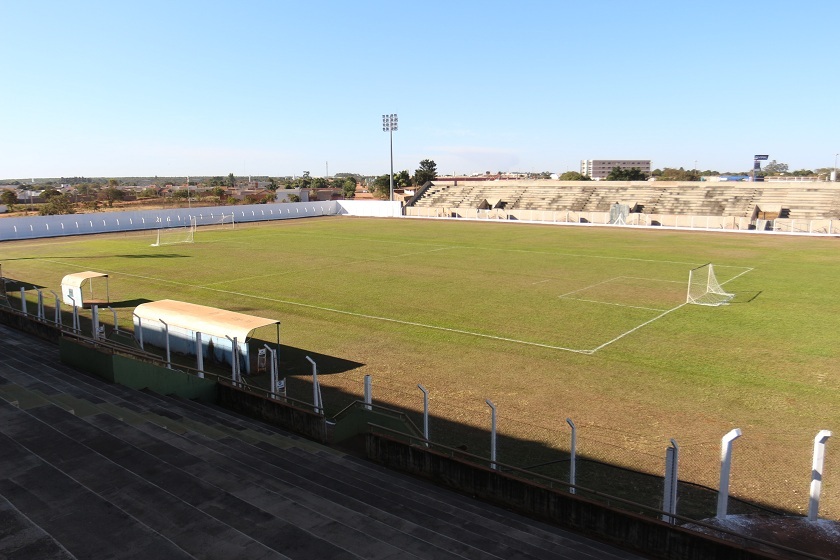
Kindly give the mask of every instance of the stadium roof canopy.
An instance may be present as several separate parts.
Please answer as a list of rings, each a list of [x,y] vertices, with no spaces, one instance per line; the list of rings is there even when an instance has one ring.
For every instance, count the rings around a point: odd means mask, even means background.
[[[175,326],[192,331],[222,338],[226,336],[232,338],[236,337],[240,341],[245,342],[252,332],[259,328],[271,325],[276,325],[277,338],[275,342],[279,343],[279,321],[206,306],[172,300],[160,300],[139,305],[135,308],[134,314],[143,321],[147,321],[156,323],[162,320],[171,326]]]

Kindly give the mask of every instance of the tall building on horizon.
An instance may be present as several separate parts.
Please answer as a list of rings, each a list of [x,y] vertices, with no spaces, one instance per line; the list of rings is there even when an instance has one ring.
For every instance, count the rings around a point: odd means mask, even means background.
[[[651,174],[651,160],[581,160],[580,173],[594,180],[606,179],[613,168],[618,167],[621,169],[627,169],[636,168],[647,175]]]

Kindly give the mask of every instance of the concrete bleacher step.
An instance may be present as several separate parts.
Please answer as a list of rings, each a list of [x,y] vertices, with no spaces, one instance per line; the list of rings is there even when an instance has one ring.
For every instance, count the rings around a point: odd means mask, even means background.
[[[158,437],[186,452],[212,461],[216,469],[201,475],[213,478],[215,484],[225,486],[232,480],[252,481],[248,496],[240,496],[269,509],[288,503],[328,517],[330,532],[341,538],[343,546],[352,546],[354,551],[360,547],[380,546],[379,541],[390,543],[403,550],[405,555],[416,554],[422,557],[439,558],[460,557],[477,558],[488,557],[477,549],[401,519],[399,515],[389,514],[347,496],[347,483],[329,479],[325,485],[316,468],[302,467],[296,456],[289,455],[285,461],[281,459],[282,455],[266,455],[264,451],[233,439],[226,441],[209,440],[194,433],[179,438],[148,425],[149,432],[157,432]],[[359,551],[363,557],[370,557],[371,551]],[[325,529],[318,525],[306,528],[320,531]],[[301,522],[313,520],[303,516]]]
[[[160,397],[175,407],[181,407],[190,411],[203,421],[215,426],[230,427],[232,431],[228,431],[228,435],[237,433],[241,435],[250,443],[261,441],[269,443],[281,448],[298,447],[326,450],[333,453],[343,454],[339,451],[325,447],[300,436],[246,417],[212,404],[197,402],[170,395]]]
[[[313,500],[302,494],[287,495],[294,485],[285,480],[254,470],[251,458],[246,454],[234,455],[214,440],[195,434],[178,436],[147,424],[143,434],[118,424],[106,415],[95,419],[102,427],[170,465],[170,469],[179,469],[239,501],[272,517],[273,534],[288,547],[298,541],[316,539],[316,547],[323,550],[308,550],[309,557],[335,557],[345,552],[367,558],[397,558],[410,556],[391,543],[391,535],[380,538],[366,529],[371,522],[363,516],[356,516],[348,524],[335,519],[334,504],[322,499]],[[285,548],[281,551],[290,554]]]
[[[570,556],[560,556],[564,558],[578,557],[593,558],[636,558],[635,555],[616,550],[612,547],[593,542],[582,545],[579,538],[574,534],[554,526],[517,515],[503,509],[475,500],[465,501],[457,494],[442,488],[428,485],[423,481],[410,477],[406,477],[361,458],[349,456],[340,464],[343,472],[361,470],[367,476],[373,476],[375,481],[396,480],[405,493],[412,493],[416,499],[428,500],[436,510],[454,513],[457,518],[479,523],[479,527],[484,528],[489,527],[494,531],[507,534],[518,541],[523,541],[552,552],[563,555],[573,551]],[[319,455],[320,461],[335,462],[331,455]],[[475,514],[474,518],[470,518],[470,513]]]
[[[276,549],[288,539],[298,539],[302,536],[296,528],[264,511],[200,479],[190,475],[155,456],[92,424],[53,407],[42,407],[30,411],[34,418],[74,443],[69,457],[64,456],[68,450],[57,451],[44,445],[39,446],[38,454],[61,463],[62,470],[103,499],[175,542],[192,555],[219,559],[235,557],[258,558],[283,558],[294,557]],[[309,550],[297,557],[307,557],[310,552],[323,557],[347,557],[343,550],[311,535],[305,535]],[[207,550],[206,542],[217,542],[212,551]],[[129,432],[141,433],[128,426]],[[34,429],[31,421],[27,429]],[[195,458],[185,457],[195,463]]]
[[[570,553],[584,548],[572,534],[548,525],[538,523],[503,510],[477,501],[466,502],[459,496],[442,488],[433,488],[414,479],[400,475],[364,460],[348,456],[342,459],[326,454],[307,455],[293,448],[290,453],[299,455],[301,461],[311,461],[313,465],[318,465],[319,472],[345,480],[355,488],[367,488],[377,494],[377,498],[392,502],[406,511],[424,512],[433,517],[433,524],[445,523],[449,527],[456,527],[458,539],[465,540],[465,535],[471,535],[477,544],[482,542],[494,551],[507,546],[514,547],[521,553],[538,558],[567,558]],[[606,558],[622,558],[611,547],[594,545],[589,550],[593,557]]]
[[[56,437],[53,428],[36,420],[29,412],[0,403],[0,471],[5,475],[0,480],[0,494],[33,524],[48,534],[73,556],[79,558],[99,558],[102,550],[112,550],[115,536],[119,537],[122,553],[109,555],[113,558],[186,558],[192,558],[169,540],[89,489],[78,479],[68,475],[64,467],[72,461],[77,447],[73,441]],[[78,422],[84,422],[50,404],[41,409],[48,408]],[[104,482],[110,480],[95,470],[90,471]]]
[[[437,508],[437,504],[429,505],[418,499],[416,494],[407,493],[401,485],[387,485],[377,473],[361,476],[339,468],[326,470],[320,456],[301,449],[280,450],[258,443],[259,450],[243,446],[239,441],[219,441],[209,445],[228,445],[230,449],[224,454],[248,456],[254,463],[254,468],[274,477],[304,488],[350,511],[355,511],[384,524],[397,527],[416,538],[421,538],[447,549],[456,546],[459,554],[469,556],[500,553],[507,558],[561,558],[562,556],[544,548],[529,549],[512,536],[484,528],[486,519],[476,515],[472,520],[472,530],[467,530],[471,516],[458,509],[448,514]]]
[[[0,558],[7,560],[27,560],[50,559],[61,560],[75,558],[54,539],[17,509],[14,505],[0,495]]]

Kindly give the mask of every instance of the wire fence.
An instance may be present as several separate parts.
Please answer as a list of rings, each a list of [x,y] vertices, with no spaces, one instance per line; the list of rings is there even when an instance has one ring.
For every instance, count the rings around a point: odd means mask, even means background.
[[[729,514],[807,514],[814,435],[802,432],[761,432],[753,428],[734,441],[730,485]],[[669,442],[627,430],[579,421],[576,426],[575,484],[657,509],[663,509],[665,455]],[[563,481],[571,480],[572,428],[563,418],[551,425],[526,421],[519,415],[499,407],[497,419],[497,461],[529,472]],[[473,397],[453,398],[451,393],[440,398],[432,391],[429,395],[429,418],[430,440],[438,444],[462,450],[476,456],[490,457],[490,407]],[[715,517],[721,461],[721,439],[679,442],[679,469],[678,514],[695,519]],[[44,324],[61,324],[65,330],[73,330],[73,311],[60,306],[56,316],[54,298],[45,298],[41,307],[29,284],[4,281],[5,289],[0,304]],[[324,413],[330,418],[365,395],[365,375],[355,370],[319,376]],[[420,429],[423,425],[423,392],[417,387],[374,379],[372,385],[372,403],[403,412]],[[840,520],[840,446],[826,445],[820,516]],[[286,396],[302,403],[314,403],[312,376],[299,374],[286,376]],[[85,336],[92,336],[93,325],[89,310],[77,309],[79,332]],[[268,376],[252,375],[244,381],[251,389],[268,391]],[[109,315],[100,311],[100,318],[106,326],[106,337],[115,338]],[[215,374],[226,379],[231,372],[220,368]],[[180,356],[173,360],[182,364],[189,363],[190,357]],[[130,345],[133,337],[130,332],[121,341]],[[24,288],[25,299],[21,300],[20,287]]]

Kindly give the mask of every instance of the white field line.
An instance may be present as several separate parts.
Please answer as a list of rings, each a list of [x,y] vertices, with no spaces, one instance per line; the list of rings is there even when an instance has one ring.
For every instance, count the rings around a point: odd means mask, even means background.
[[[591,350],[570,348],[510,338],[427,324],[342,310],[338,309],[256,295],[209,287],[142,275],[133,274],[110,270],[104,270],[110,275],[120,275],[158,282],[193,288],[197,288],[215,292],[289,305],[312,309],[367,319],[448,332],[464,335],[495,340],[517,344],[571,352],[583,354],[592,354]],[[45,259],[37,259],[44,261],[68,266],[65,262]]]
[[[552,281],[554,279],[544,279],[546,280],[537,281],[530,284],[531,285],[535,285]]]
[[[576,349],[533,342],[457,329],[359,313],[308,304],[225,290],[164,279],[115,271],[106,271],[110,274],[129,276],[153,281],[201,289],[289,305],[313,309],[378,321],[390,322],[403,325],[442,331],[518,344],[587,355],[591,355],[676,310],[686,305],[687,302],[668,310],[649,320],[592,349]],[[69,263],[50,259],[34,259],[41,261],[49,262],[69,266]],[[750,268],[725,282],[730,281],[754,269]],[[611,281],[622,277],[617,277],[589,286],[591,287]]]
[[[570,295],[591,289],[600,285],[608,283],[618,279],[622,278],[620,275],[619,277],[615,277],[607,279],[597,283],[569,292],[559,295],[558,298],[565,298]]]
[[[648,281],[655,282],[663,282],[672,283],[685,284],[685,282],[676,280],[669,280],[654,278],[635,277],[629,276],[622,276],[618,278],[622,278]]]
[[[578,301],[597,304],[618,306],[620,307],[636,309],[652,311],[661,312],[666,310],[655,308],[651,308],[617,303],[600,301],[596,300],[591,300],[580,298],[560,298],[570,301]]]
[[[670,313],[689,304],[686,302],[676,307],[666,311],[661,314],[622,334],[610,340],[591,350],[592,354],[630,334],[661,318]],[[737,278],[754,270],[754,268],[746,268],[741,273],[726,281],[724,284]],[[743,267],[729,267],[732,268],[745,268]]]
[[[627,331],[595,348],[589,352],[593,354],[619,340],[627,336],[670,313],[688,304],[684,303],[676,307],[665,311],[659,315]]]
[[[732,281],[745,274],[754,270],[754,268],[747,268],[747,269],[733,277],[721,283],[721,285],[727,284],[728,283]],[[726,265],[721,265],[724,266]]]

